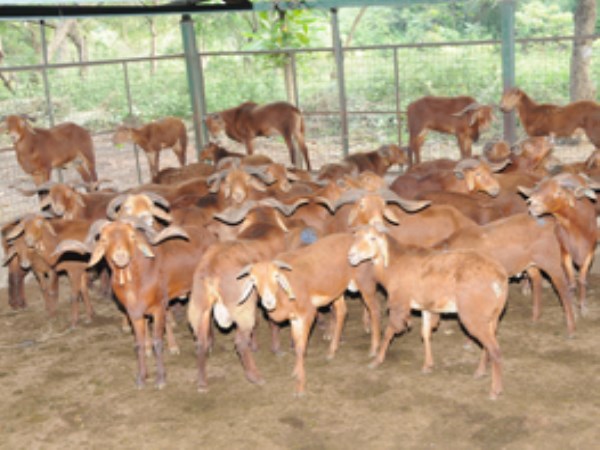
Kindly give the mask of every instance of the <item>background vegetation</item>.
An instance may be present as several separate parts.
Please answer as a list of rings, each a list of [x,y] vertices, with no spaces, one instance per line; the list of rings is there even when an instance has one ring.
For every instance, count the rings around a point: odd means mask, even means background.
[[[47,40],[55,47],[50,57],[50,63],[106,60],[164,55],[177,55],[157,62],[142,61],[127,63],[127,75],[122,63],[98,65],[83,68],[56,68],[48,72],[55,120],[74,120],[98,131],[112,127],[131,114],[143,121],[170,114],[190,119],[191,112],[184,66],[179,17],[158,16],[151,18],[115,18],[78,20],[69,30],[66,38],[59,42],[61,22],[48,21]],[[208,111],[222,109],[249,99],[260,102],[286,98],[286,81],[282,69],[290,59],[284,54],[232,55],[221,52],[298,49],[296,64],[300,107],[306,112],[329,111],[334,115],[313,117],[311,124],[316,135],[335,133],[339,127],[337,82],[332,52],[307,52],[332,45],[329,11],[292,11],[283,18],[274,13],[207,14],[194,16],[199,49],[202,53]],[[396,93],[393,50],[350,50],[345,55],[347,94],[350,111],[366,113],[353,116],[351,133],[362,135],[362,125],[370,129],[372,138],[389,140],[397,137],[395,102],[398,94],[402,110],[412,100],[426,94],[451,95],[470,93],[483,102],[497,102],[501,91],[501,65],[499,44],[470,46],[449,45],[402,48],[398,50],[399,87]],[[500,14],[497,0],[467,1],[398,8],[369,7],[340,9],[342,41],[351,47],[499,39]],[[517,83],[539,100],[561,103],[568,100],[570,42],[528,43],[517,47]],[[575,0],[519,0],[516,18],[517,38],[572,36]],[[42,72],[34,71],[2,72],[8,80],[0,89],[0,105],[5,112],[16,111],[34,113],[47,121]],[[37,22],[0,22],[4,67],[41,64],[40,30]],[[597,83],[600,66],[600,57],[594,56],[592,73]],[[125,76],[129,79],[132,104],[129,112]],[[600,33],[600,19],[595,28]]]

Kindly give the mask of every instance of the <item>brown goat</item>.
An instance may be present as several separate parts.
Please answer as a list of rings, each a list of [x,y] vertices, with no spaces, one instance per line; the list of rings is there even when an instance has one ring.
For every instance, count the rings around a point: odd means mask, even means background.
[[[538,104],[521,89],[514,87],[505,91],[500,102],[500,107],[504,112],[508,112],[516,108],[525,132],[530,136],[548,136],[567,137],[572,135],[576,129],[581,128],[596,148],[600,149],[600,104],[594,101],[583,100],[570,103],[564,106],[560,106],[552,104]]]
[[[297,165],[293,139],[295,140],[304,158],[307,168],[311,170],[310,162],[304,136],[305,128],[301,111],[289,103],[281,101],[263,105],[259,105],[253,102],[246,102],[236,107],[210,114],[206,118],[206,125],[213,138],[217,138],[224,133],[231,139],[245,144],[248,155],[254,154],[252,141],[256,137],[280,134],[284,139],[288,148],[291,162],[295,166]]]
[[[162,184],[177,184],[187,180],[199,177],[203,177],[211,175],[215,170],[214,166],[202,162],[198,162],[179,167],[181,168],[170,167],[160,170],[156,176],[152,181],[153,183]]]
[[[12,231],[10,237],[17,238],[21,236],[25,246],[17,247],[19,258],[22,264],[27,261],[40,284],[48,312],[51,316],[55,313],[58,296],[58,280],[57,276],[59,272],[66,272],[71,284],[71,326],[75,328],[79,317],[79,299],[81,298],[86,306],[87,318],[88,322],[92,320],[93,310],[88,292],[87,258],[83,258],[78,255],[70,255],[62,259],[57,259],[53,253],[61,241],[66,239],[83,240],[87,234],[90,224],[88,220],[76,220],[50,219],[40,214],[26,216]]]
[[[89,131],[76,124],[69,122],[63,123],[47,129],[32,127],[25,118],[15,115],[9,115],[4,120],[3,127],[12,139],[18,161],[22,169],[33,177],[34,184],[38,185],[50,180],[52,169],[62,167],[69,163],[74,162],[77,170],[85,182],[97,181],[93,143]]]
[[[497,220],[486,225],[466,228],[459,230],[435,248],[447,250],[470,249],[486,253],[492,258],[500,262],[509,276],[516,276],[526,270],[532,283],[533,297],[533,321],[539,320],[541,312],[541,281],[540,270],[547,274],[558,294],[565,314],[568,334],[572,335],[575,331],[575,324],[572,307],[573,301],[572,294],[569,289],[566,275],[562,265],[562,251],[561,246],[555,233],[556,222],[552,217],[534,218],[527,214],[517,214],[504,219]]]
[[[597,233],[596,214],[594,205],[590,200],[596,200],[594,189],[600,188],[596,185],[589,185],[587,180],[580,176],[564,173],[544,180],[533,188],[520,188],[521,193],[528,197],[529,210],[531,214],[537,217],[549,214],[555,217],[557,222],[556,233],[559,241],[564,250],[563,257],[563,264],[568,276],[571,287],[575,288],[575,276],[573,263],[579,267],[579,275],[578,280],[579,290],[578,303],[582,315],[587,313],[586,296],[587,274],[592,263],[597,242]]]
[[[250,382],[260,384],[264,383],[252,355],[252,337],[256,321],[256,298],[249,299],[242,306],[238,304],[243,295],[242,284],[236,277],[246,265],[262,260],[271,258],[278,253],[286,250],[288,244],[286,228],[282,227],[280,220],[279,221],[254,222],[240,233],[235,240],[216,242],[208,248],[195,269],[193,276],[193,283],[188,310],[188,319],[196,339],[196,349],[198,365],[198,391],[206,391],[208,387],[206,372],[206,363],[211,341],[210,332],[212,314],[221,328],[228,328],[235,322],[237,326],[235,341],[235,345],[243,366],[246,377]]]
[[[499,195],[500,187],[494,173],[502,169],[505,164],[493,164],[472,158],[459,161],[452,170],[436,173],[431,173],[423,177],[409,173],[399,175],[390,185],[390,189],[402,197],[411,199],[425,192],[436,191],[448,191],[466,193],[481,192],[493,197]]]
[[[407,105],[407,125],[410,137],[411,163],[421,163],[420,150],[428,130],[456,135],[462,159],[472,156],[472,143],[479,139],[480,132],[488,128],[493,119],[492,107],[487,105],[481,105],[471,96],[445,97],[425,96]]]
[[[409,153],[406,148],[402,148],[396,145],[391,144],[389,145],[384,145],[373,151],[352,153],[344,158],[344,161],[350,164],[354,164],[357,168],[359,172],[370,171],[378,175],[383,176],[391,166],[396,165],[403,166],[409,163]]]
[[[10,260],[4,259],[4,265],[8,266],[8,302],[10,307],[15,310],[26,308],[27,304],[25,296],[24,281],[28,268],[22,268],[19,259],[11,257]],[[22,219],[18,218],[2,225],[1,230],[1,235],[2,247],[4,252],[5,258],[8,258],[9,252],[9,247],[12,246],[7,237],[11,233],[13,229]]]
[[[423,370],[428,372],[434,366],[430,343],[431,333],[431,314],[456,313],[467,330],[484,348],[476,376],[485,374],[488,359],[492,361],[492,378],[490,398],[496,399],[502,391],[501,354],[496,338],[496,329],[507,299],[508,285],[506,271],[499,263],[481,253],[470,251],[457,251],[439,252],[401,245],[382,230],[369,225],[355,232],[354,242],[347,253],[351,265],[357,266],[368,260],[373,261],[375,280],[383,285],[387,291],[389,315],[388,323],[379,352],[373,364],[378,365],[382,363],[393,336],[405,330],[409,322],[411,308],[422,311],[422,335],[425,346],[425,359]]]
[[[163,338],[168,300],[189,294],[192,286],[192,272],[207,246],[215,240],[203,227],[180,227],[170,226],[163,229],[158,233],[138,222],[121,219],[113,222],[98,221],[93,224],[85,242],[69,240],[62,242],[56,252],[61,253],[67,251],[86,253],[91,253],[89,264],[90,268],[104,258],[112,271],[111,283],[115,296],[126,310],[134,329],[138,367],[136,383],[139,388],[144,386],[147,373],[144,347],[146,328],[145,315],[151,315],[153,319],[153,347],[157,363],[156,383],[157,389],[165,386],[165,370],[163,360]],[[145,232],[140,231],[137,227],[141,227]]]
[[[133,142],[143,149],[147,157],[150,169],[152,180],[154,181],[158,175],[159,171],[160,151],[166,148],[171,148],[177,157],[181,167],[186,165],[187,138],[187,134],[185,125],[181,119],[173,117],[166,117],[144,125],[138,128],[124,126],[120,126],[113,136],[113,144],[118,145],[128,142]]]
[[[328,235],[306,247],[290,252],[278,254],[274,260],[263,260],[242,270],[237,276],[244,285],[239,301],[244,302],[255,287],[270,318],[277,322],[290,320],[296,358],[293,375],[296,379],[295,394],[302,395],[305,391],[306,379],[304,361],[309,334],[319,307],[332,304],[334,308],[336,321],[327,359],[333,358],[338,347],[347,310],[343,294],[347,289],[360,292],[370,315],[372,329],[370,355],[374,356],[379,345],[380,336],[379,317],[380,313],[375,294],[376,288],[370,268],[366,266],[352,267],[348,264],[346,256],[353,239],[350,233]],[[322,265],[326,259],[328,269]]]

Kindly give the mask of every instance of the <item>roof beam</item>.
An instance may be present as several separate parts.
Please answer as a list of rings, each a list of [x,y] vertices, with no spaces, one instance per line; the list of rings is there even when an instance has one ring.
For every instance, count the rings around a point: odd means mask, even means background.
[[[239,0],[218,4],[188,1],[183,0],[160,5],[91,5],[87,4],[81,5],[34,5],[12,4],[0,6],[0,20],[45,19],[79,18],[105,16],[137,16],[170,15],[228,12],[311,9],[325,9],[349,7],[376,6],[399,6],[422,5],[437,3],[450,3],[458,0],[317,0],[261,1]]]

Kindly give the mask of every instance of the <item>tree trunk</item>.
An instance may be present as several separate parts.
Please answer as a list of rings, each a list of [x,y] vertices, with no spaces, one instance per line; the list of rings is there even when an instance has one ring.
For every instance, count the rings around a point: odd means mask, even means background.
[[[351,43],[352,39],[357,27],[367,8],[367,6],[363,6],[359,11],[356,16],[353,22],[349,32],[346,40],[345,47],[349,47]]]
[[[593,50],[592,49],[593,40],[583,37],[594,34],[597,11],[596,0],[578,0],[574,18],[574,39],[572,51],[570,74],[570,97],[571,101],[575,101],[585,99],[595,99],[596,92],[590,76],[590,67]]]
[[[60,50],[63,43],[70,32],[72,27],[74,26],[76,22],[75,19],[67,19],[59,23],[55,29],[54,37],[48,46],[48,62],[52,62],[56,53]]]

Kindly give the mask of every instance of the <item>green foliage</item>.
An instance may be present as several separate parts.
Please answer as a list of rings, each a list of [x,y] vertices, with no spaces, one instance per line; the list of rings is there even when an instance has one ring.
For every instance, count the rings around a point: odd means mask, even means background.
[[[515,26],[518,37],[547,36],[563,36],[573,34],[573,18],[571,12],[561,11],[558,4],[541,0],[533,0],[524,4],[516,12],[516,24]]]

